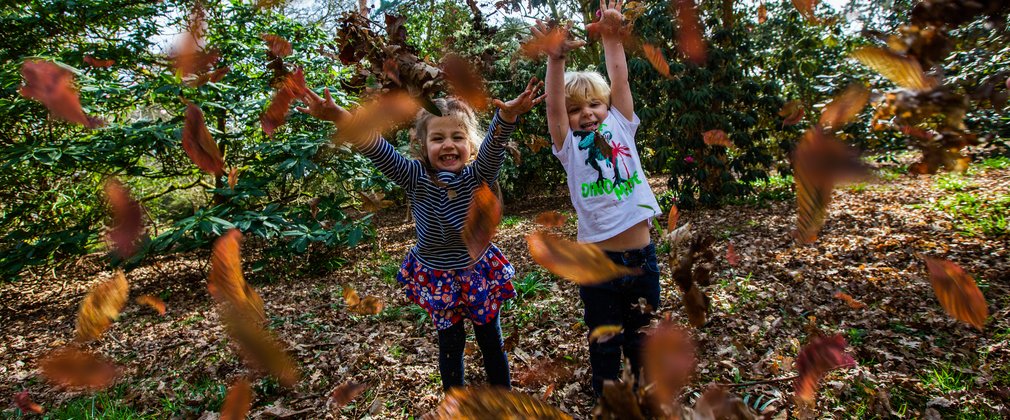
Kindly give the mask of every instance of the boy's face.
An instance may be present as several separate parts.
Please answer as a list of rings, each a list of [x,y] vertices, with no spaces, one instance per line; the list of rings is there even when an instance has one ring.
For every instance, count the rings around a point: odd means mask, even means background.
[[[608,105],[601,100],[593,98],[586,103],[578,104],[570,102],[566,104],[567,112],[571,130],[576,131],[595,131],[606,118],[608,114]]]
[[[471,143],[464,125],[459,118],[452,116],[444,116],[442,117],[434,117],[429,120],[427,128],[427,135],[425,143],[428,160],[437,171],[445,171],[458,172],[463,169],[471,154]]]

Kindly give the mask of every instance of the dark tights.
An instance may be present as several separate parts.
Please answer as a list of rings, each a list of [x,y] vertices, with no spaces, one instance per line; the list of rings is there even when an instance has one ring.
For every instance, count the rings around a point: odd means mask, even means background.
[[[503,347],[503,340],[498,317],[484,325],[473,325],[477,343],[483,356],[485,373],[489,384],[511,389],[509,367],[507,357]],[[466,335],[463,320],[446,329],[438,331],[439,357],[439,367],[444,391],[453,387],[462,387],[464,383],[463,375],[464,369],[463,359]]]

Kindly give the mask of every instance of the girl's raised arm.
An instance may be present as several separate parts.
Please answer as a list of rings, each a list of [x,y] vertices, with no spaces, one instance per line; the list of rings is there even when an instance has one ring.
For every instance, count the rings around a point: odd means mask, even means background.
[[[528,83],[524,91],[517,97],[507,102],[496,99],[492,101],[499,109],[489,126],[487,135],[482,143],[473,167],[478,179],[490,185],[496,180],[505,154],[504,148],[506,140],[514,130],[519,115],[525,113],[544,100],[544,95],[536,96],[544,84],[533,77]]]

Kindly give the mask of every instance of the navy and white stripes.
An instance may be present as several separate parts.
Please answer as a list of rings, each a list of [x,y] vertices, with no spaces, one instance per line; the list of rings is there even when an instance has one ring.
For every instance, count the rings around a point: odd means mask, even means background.
[[[440,170],[435,176],[446,186],[440,187],[434,183],[420,161],[407,159],[398,153],[388,142],[381,138],[361,148],[361,152],[375,164],[379,170],[404,189],[411,203],[411,211],[416,224],[418,242],[411,250],[419,260],[432,268],[444,270],[463,269],[473,264],[461,235],[468,209],[474,190],[484,183],[491,184],[496,181],[505,155],[505,141],[515,129],[515,123],[504,122],[496,111],[474,162],[464,167],[459,174]]]

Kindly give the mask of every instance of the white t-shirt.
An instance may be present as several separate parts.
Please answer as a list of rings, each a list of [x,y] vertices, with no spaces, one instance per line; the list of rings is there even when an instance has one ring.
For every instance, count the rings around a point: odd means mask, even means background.
[[[578,241],[586,243],[598,242],[614,237],[642,221],[657,216],[662,212],[642,169],[634,137],[640,122],[636,114],[630,121],[613,106],[597,132],[573,132],[570,128],[560,151],[552,145],[552,150],[565,169],[572,202],[578,217]],[[595,137],[601,135],[612,150],[607,157],[601,150]]]

